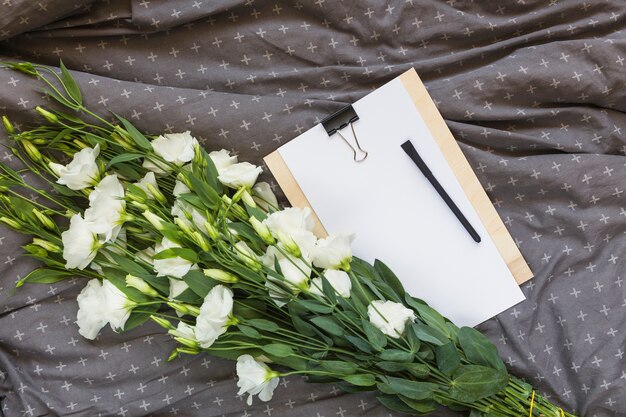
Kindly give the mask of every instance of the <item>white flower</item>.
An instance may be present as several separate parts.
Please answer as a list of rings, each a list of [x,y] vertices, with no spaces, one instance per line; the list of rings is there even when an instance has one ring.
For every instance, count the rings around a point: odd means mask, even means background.
[[[172,258],[160,259],[153,259],[153,265],[156,272],[157,270],[157,276],[167,276],[167,275],[178,278],[181,278],[188,273],[194,263],[177,256]],[[155,253],[157,254],[167,249],[176,248],[180,248],[181,246],[164,237],[160,243],[155,245]]]
[[[305,259],[297,258],[281,251],[275,246],[269,246],[263,258],[263,263],[269,268],[274,269],[275,265],[275,262],[277,262],[284,278],[291,288],[295,291],[304,290],[308,289],[308,282],[311,272],[311,268],[306,264]]]
[[[414,322],[415,318],[414,312],[403,305],[399,303],[389,301],[373,300],[368,307],[368,318],[371,323],[385,334],[393,338],[399,338],[404,331],[405,327],[407,321]]]
[[[173,300],[189,288],[188,284],[184,280],[169,278],[169,283],[170,285],[169,290],[169,294],[168,296],[170,300]]]
[[[178,324],[176,329],[172,329],[167,332],[176,337],[180,337],[194,341],[196,341],[195,332],[195,328],[192,326],[180,321]]]
[[[238,357],[236,366],[238,378],[237,385],[240,389],[237,395],[241,395],[245,393],[249,394],[247,401],[248,406],[252,404],[253,395],[257,395],[261,401],[267,402],[272,398],[274,390],[279,385],[279,374],[268,367],[265,363],[256,360],[251,356],[247,354]]]
[[[320,268],[333,269],[340,269],[349,270],[352,253],[350,245],[354,238],[354,235],[349,235],[340,234],[336,235],[331,235],[324,239],[318,240],[311,253],[311,257],[314,265]]]
[[[228,288],[222,285],[217,285],[212,288],[204,299],[202,306],[200,308],[200,313],[196,319],[195,336],[197,340],[202,348],[209,348],[219,336],[226,332],[228,325],[231,320],[233,305],[233,292]]]
[[[70,269],[77,268],[82,270],[94,259],[100,246],[97,238],[97,234],[91,229],[89,224],[82,218],[80,214],[74,214],[70,220],[70,224],[69,229],[65,231],[61,234],[63,245],[63,257],[66,261],[65,268]]]
[[[269,229],[273,236],[277,238],[292,253],[294,243],[303,255],[309,256],[317,240],[312,231],[314,227],[314,221],[311,215],[311,210],[307,207],[303,208],[291,207],[270,214],[263,222]]]
[[[79,333],[84,337],[91,340],[95,339],[100,329],[108,323],[113,330],[122,329],[130,315],[130,311],[134,305],[121,291],[107,280],[101,282],[97,279],[91,279],[77,297],[79,308],[77,315],[77,323],[79,327]]]
[[[235,189],[243,187],[251,188],[254,184],[262,171],[262,168],[246,162],[234,164],[223,169],[219,174],[218,179],[222,184]]]
[[[219,151],[213,151],[209,153],[209,157],[210,157],[218,172],[220,174],[228,167],[237,163],[237,156],[231,156],[229,151],[223,149]]]
[[[124,189],[116,175],[106,175],[89,195],[90,207],[84,212],[85,221],[89,223],[92,230],[101,235],[101,242],[107,242],[116,238],[121,228],[121,219],[125,209]]]
[[[184,182],[177,180],[176,181],[173,191],[173,195],[177,197],[181,195],[181,194],[190,193],[191,191]]]
[[[342,271],[329,269],[325,271],[323,275],[333,288],[337,294],[344,298],[349,298],[352,285],[350,278],[346,272]],[[323,297],[323,286],[321,277],[317,277],[312,279],[310,288],[310,292]]]
[[[93,148],[85,148],[75,154],[72,161],[68,165],[64,166],[56,163],[50,163],[49,166],[58,177],[57,183],[64,185],[73,190],[80,190],[96,184],[99,178],[99,168],[96,159],[99,153],[100,148],[98,144]]]
[[[195,153],[195,149],[198,144],[197,140],[192,136],[189,131],[183,133],[167,134],[158,137],[151,142],[154,153],[159,156],[164,160],[177,166],[181,166],[193,159]],[[146,158],[143,164],[144,167],[156,173],[164,173],[169,171],[169,167],[160,161]]]
[[[256,203],[262,208],[267,211],[274,210],[278,210],[278,203],[275,195],[272,190],[270,185],[266,182],[259,182],[254,185],[253,190],[253,198]]]
[[[154,172],[149,172],[141,179],[133,184],[140,188],[147,194],[148,198],[157,198],[148,187],[148,184],[155,189],[159,191],[159,189]]]

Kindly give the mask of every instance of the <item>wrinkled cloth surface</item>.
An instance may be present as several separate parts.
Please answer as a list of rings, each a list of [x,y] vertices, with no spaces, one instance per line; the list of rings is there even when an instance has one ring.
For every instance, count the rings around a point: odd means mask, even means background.
[[[78,79],[89,106],[104,114],[112,110],[127,117],[141,129],[152,133],[190,131],[209,149],[227,148],[254,163],[337,109],[357,99],[411,67],[415,67],[536,276],[522,287],[527,300],[478,327],[494,342],[513,373],[533,383],[539,391],[564,408],[590,417],[626,416],[625,316],[626,242],[626,4],[621,1],[532,0],[500,2],[409,0],[371,1],[180,1],[6,0],[0,3],[0,60],[26,59],[58,67],[60,58]],[[301,377],[282,380],[271,402],[248,405],[236,393],[234,363],[201,354],[165,363],[174,343],[153,324],[119,335],[106,328],[94,342],[80,338],[76,324],[76,296],[85,282],[77,279],[50,285],[31,285],[14,292],[14,283],[36,266],[19,247],[28,240],[3,228],[0,233],[0,416],[293,416],[334,417],[395,415],[377,404],[374,393],[344,394],[334,385],[307,384]],[[0,69],[0,111],[24,128],[40,120],[32,108],[47,103],[39,84],[21,74]],[[10,152],[0,151],[0,158],[14,162]],[[437,416],[458,414],[438,410]]]

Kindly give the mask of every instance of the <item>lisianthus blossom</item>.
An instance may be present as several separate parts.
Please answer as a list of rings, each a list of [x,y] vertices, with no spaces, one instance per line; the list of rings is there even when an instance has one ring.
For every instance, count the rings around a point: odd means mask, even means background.
[[[278,208],[278,204],[277,199],[270,186],[267,182],[259,182],[254,185],[253,189],[253,198],[256,203],[263,209],[267,211],[276,211]]]
[[[277,239],[292,253],[299,255],[300,253],[306,256],[310,255],[317,239],[312,232],[314,226],[314,222],[309,207],[301,208],[292,207],[272,213],[264,220],[265,225],[268,227],[273,236]]]
[[[188,131],[182,133],[168,134],[163,135],[156,138],[151,142],[154,153],[163,159],[163,160],[178,166],[181,166],[193,159],[198,142]],[[143,166],[148,169],[159,174],[162,174],[171,171],[167,165],[156,159],[145,158]]]
[[[217,170],[218,174],[220,174],[227,168],[237,163],[237,156],[231,155],[229,151],[224,149],[217,151],[213,151],[209,153],[209,157],[210,157]]]
[[[191,268],[193,263],[183,258],[177,256],[163,259],[153,259],[153,265],[158,276],[170,276],[178,278],[181,278],[188,273]],[[173,248],[180,248],[180,245],[164,237],[161,242],[155,245],[155,255],[165,250]]]
[[[196,324],[194,333],[197,340],[202,348],[207,348],[211,346],[219,336],[226,332],[228,326],[232,319],[233,299],[233,291],[222,285],[217,285],[212,288],[204,299],[202,306],[200,308],[200,313],[196,319]]]
[[[323,275],[338,295],[344,298],[349,298],[352,285],[350,278],[346,272],[338,270],[329,269],[329,270],[324,271]],[[322,279],[319,277],[311,279],[310,292],[319,296],[323,296],[323,286]]]
[[[136,304],[131,301],[116,287],[110,282],[106,280],[101,282],[97,279],[90,280],[77,297],[79,308],[77,315],[77,323],[79,327],[79,333],[84,337],[91,340],[95,339],[98,333],[106,324],[110,324],[111,328],[116,331],[123,328],[130,314],[131,309]]]
[[[414,311],[399,303],[389,301],[373,300],[368,307],[368,318],[371,323],[385,334],[393,338],[399,338],[404,332],[407,321],[414,322],[415,318]]]
[[[274,391],[279,383],[279,373],[271,370],[265,363],[256,360],[250,355],[247,354],[239,356],[236,367],[238,378],[237,385],[240,389],[237,395],[241,395],[245,393],[249,394],[247,401],[248,406],[252,404],[253,395],[258,395],[259,399],[265,402],[271,400]]]
[[[223,169],[219,174],[218,179],[223,185],[237,189],[243,187],[251,188],[255,183],[262,170],[262,168],[246,162],[234,164]]]
[[[100,148],[98,144],[93,148],[85,148],[74,154],[72,161],[67,165],[63,165],[51,162],[49,165],[50,169],[58,176],[57,183],[64,185],[73,190],[80,190],[94,185],[98,182],[100,174],[98,165],[96,159],[99,154]]]
[[[90,206],[84,213],[85,219],[90,225],[91,229],[100,235],[102,242],[107,242],[115,239],[121,228],[122,218],[125,208],[124,189],[116,175],[108,175],[101,180],[89,196]]]
[[[312,250],[311,257],[314,265],[320,268],[335,269],[341,269],[348,270],[352,257],[351,243],[354,239],[354,235],[337,234],[335,235],[330,235],[326,238],[318,240]]]
[[[310,288],[308,283],[311,272],[312,271],[307,260],[304,256],[298,258],[289,254],[283,249],[282,250],[275,246],[269,246],[263,258],[264,265],[274,270],[276,261],[280,268],[282,275],[285,279],[287,284],[296,292]]]
[[[98,240],[97,235],[91,228],[89,223],[84,220],[80,214],[76,214],[71,217],[69,229],[65,231],[61,234],[63,245],[63,257],[66,261],[65,268],[70,269],[77,268],[81,270],[88,266],[95,257],[101,245]]]

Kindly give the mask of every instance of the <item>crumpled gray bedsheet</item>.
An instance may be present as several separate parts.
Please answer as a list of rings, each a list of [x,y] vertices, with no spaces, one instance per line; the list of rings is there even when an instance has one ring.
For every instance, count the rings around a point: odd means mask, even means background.
[[[535,274],[535,279],[522,286],[528,300],[480,326],[495,343],[512,372],[534,383],[550,399],[585,416],[626,416],[625,316],[626,306],[626,66],[626,4],[622,1],[529,0],[501,2],[406,0],[382,1],[173,1],[3,0],[0,7],[0,59],[27,59],[56,66],[61,58],[75,73],[92,107],[124,114],[141,128],[154,133],[190,130],[210,149],[226,147],[255,162],[346,103],[352,102],[412,66],[418,71]],[[26,416],[286,416],[338,417],[394,415],[376,404],[375,395],[347,395],[331,385],[306,384],[300,377],[283,380],[271,402],[248,405],[236,393],[233,363],[203,355],[164,362],[174,344],[152,324],[122,335],[105,330],[96,342],[82,340],[75,325],[76,295],[84,283],[77,280],[52,285],[30,286],[12,294],[14,283],[35,266],[20,251],[25,239],[2,228],[0,238],[0,416]],[[34,106],[46,102],[33,81],[19,74],[0,70],[0,110],[25,127],[35,119]],[[0,157],[10,161],[11,155],[2,151]]]

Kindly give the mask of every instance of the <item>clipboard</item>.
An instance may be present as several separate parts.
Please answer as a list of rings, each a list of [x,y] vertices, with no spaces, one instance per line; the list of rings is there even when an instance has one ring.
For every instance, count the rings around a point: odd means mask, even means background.
[[[417,111],[421,116],[431,134],[479,217],[505,263],[518,284],[522,284],[532,278],[533,274],[479,181],[420,79],[416,71],[412,68],[398,77],[404,88],[409,95]],[[327,236],[327,231],[278,150],[264,157],[265,163],[272,173],[291,204],[296,207],[310,207],[316,224],[313,232],[319,237]]]

